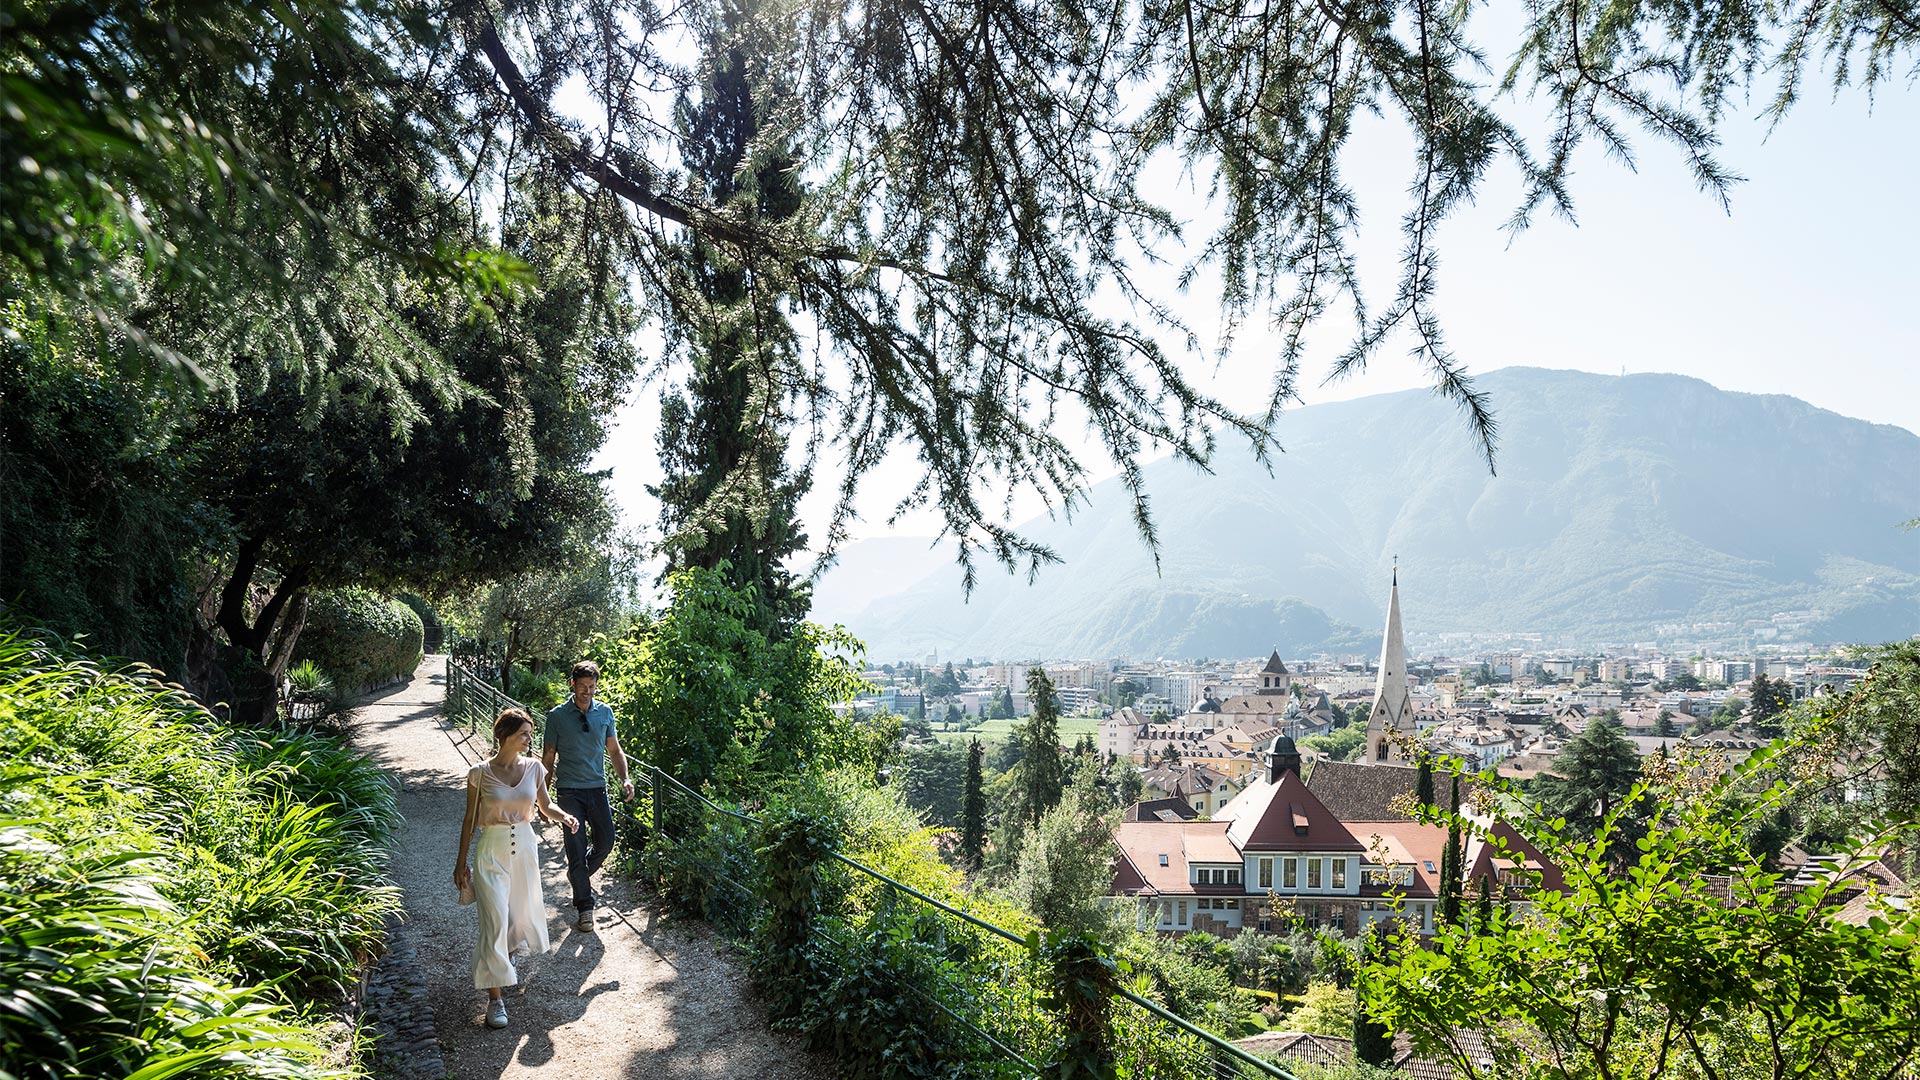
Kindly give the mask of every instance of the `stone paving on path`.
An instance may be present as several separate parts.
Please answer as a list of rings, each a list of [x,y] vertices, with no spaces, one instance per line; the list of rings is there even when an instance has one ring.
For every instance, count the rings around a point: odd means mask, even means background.
[[[491,749],[444,723],[445,657],[429,656],[410,681],[363,704],[354,723],[354,742],[397,777],[405,825],[396,840],[392,874],[405,893],[408,923],[400,935],[418,958],[446,1076],[456,1080],[492,1080],[511,1077],[565,1077],[569,1080],[814,1078],[834,1075],[789,1037],[767,1031],[763,1007],[751,996],[743,968],[718,954],[719,940],[699,921],[673,920],[633,884],[601,872],[597,933],[575,932],[558,826],[539,826],[551,950],[518,965],[523,984],[506,992],[510,1026],[496,1031],[483,1025],[484,994],[471,985],[470,964],[477,927],[475,910],[457,905],[452,879],[468,767]],[[432,1062],[401,1032],[388,1063],[395,1076],[413,1076]]]

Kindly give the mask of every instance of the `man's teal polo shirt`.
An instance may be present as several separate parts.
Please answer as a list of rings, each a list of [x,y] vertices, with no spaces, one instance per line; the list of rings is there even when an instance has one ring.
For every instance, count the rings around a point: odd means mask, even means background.
[[[557,748],[554,783],[558,788],[606,788],[606,742],[614,733],[614,718],[609,706],[595,700],[584,715],[570,697],[546,713],[545,745]]]

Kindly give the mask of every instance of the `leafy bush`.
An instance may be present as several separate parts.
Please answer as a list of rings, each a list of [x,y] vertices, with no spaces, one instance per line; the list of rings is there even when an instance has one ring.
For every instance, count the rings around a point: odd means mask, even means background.
[[[59,1077],[121,1076],[183,1054],[185,1076],[322,1076],[316,1035],[270,1013],[339,988],[378,947],[385,919],[399,908],[398,892],[385,882],[385,842],[397,822],[393,786],[373,763],[317,733],[238,731],[220,725],[190,697],[138,670],[111,672],[0,627],[0,791],[11,818],[0,834],[0,1075]]]
[[[357,588],[316,592],[309,602],[306,625],[296,645],[294,662],[311,661],[328,673],[343,692],[376,686],[414,672],[421,661],[424,630],[419,615],[404,603]]]

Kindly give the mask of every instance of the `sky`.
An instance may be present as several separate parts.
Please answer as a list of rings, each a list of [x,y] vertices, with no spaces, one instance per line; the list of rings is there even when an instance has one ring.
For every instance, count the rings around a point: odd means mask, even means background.
[[[1493,173],[1474,206],[1444,223],[1438,309],[1455,354],[1473,372],[1522,365],[1609,373],[1671,372],[1697,377],[1728,391],[1790,395],[1839,414],[1920,431],[1920,175],[1920,89],[1882,86],[1874,103],[1855,90],[1830,100],[1818,85],[1770,134],[1759,121],[1728,122],[1721,164],[1748,179],[1733,189],[1730,212],[1695,187],[1679,152],[1639,135],[1637,173],[1589,148],[1577,159],[1573,187],[1578,223],[1544,216],[1514,238],[1501,229],[1519,195],[1513,171]],[[1373,120],[1355,129],[1346,166],[1365,215],[1357,254],[1372,296],[1383,297],[1393,284],[1413,148],[1404,134]],[[654,524],[658,507],[643,489],[659,477],[655,439],[660,386],[638,386],[619,411],[598,465],[612,470],[612,488],[629,526]],[[1303,405],[1428,386],[1427,374],[1400,350],[1383,351],[1360,376],[1323,386],[1320,379],[1346,339],[1344,332],[1325,334],[1302,382]],[[924,513],[888,530],[885,513],[917,478],[910,452],[863,479],[853,537],[933,534],[938,523]],[[1198,356],[1191,365],[1217,394],[1249,409],[1263,403],[1275,355],[1262,334],[1253,331],[1219,367]],[[823,534],[832,499],[817,486],[801,510],[811,536]],[[1165,203],[1178,206],[1200,202],[1170,174]],[[1040,511],[1037,501],[1016,502],[1015,522]],[[1112,467],[1093,461],[1094,480],[1112,475]],[[837,477],[832,447],[824,464]],[[1168,275],[1163,295],[1178,295]]]

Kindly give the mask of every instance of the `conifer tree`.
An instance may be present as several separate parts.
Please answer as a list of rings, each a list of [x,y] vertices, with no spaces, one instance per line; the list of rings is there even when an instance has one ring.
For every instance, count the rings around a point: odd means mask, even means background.
[[[681,328],[692,366],[685,389],[663,393],[658,446],[665,479],[650,491],[660,499],[667,573],[690,566],[727,567],[728,581],[752,590],[757,605],[755,628],[775,637],[804,617],[810,604],[810,587],[784,564],[808,545],[797,521],[798,502],[811,483],[807,475],[789,472],[782,401],[751,374],[770,363],[769,356],[796,347],[778,295],[720,246],[696,234],[676,250],[705,310],[691,313]],[[677,112],[683,158],[689,173],[715,205],[730,207],[744,219],[771,227],[795,214],[802,198],[791,155],[755,147],[765,102],[757,101],[741,30],[750,22],[753,0],[729,0],[721,5],[705,35],[707,77],[698,100],[682,97]]]
[[[1365,993],[1356,993],[1353,1014],[1353,1050],[1355,1060],[1361,1064],[1383,1069],[1391,1067],[1393,1058],[1393,1040],[1386,1025],[1374,1019],[1367,1006]],[[1369,926],[1363,933],[1360,959],[1356,966],[1358,978],[1365,978],[1368,968],[1380,959],[1377,927]]]
[[[1423,754],[1418,766],[1416,796],[1419,807],[1434,807],[1436,798],[1431,758]]]
[[[984,748],[977,737],[969,741],[961,810],[961,851],[963,867],[968,873],[977,873],[984,864],[987,831],[983,771]]]
[[[1562,817],[1578,832],[1588,835],[1633,787],[1640,777],[1639,759],[1618,718],[1605,712],[1589,721],[1584,730],[1563,748],[1553,763],[1554,775],[1542,777],[1538,784],[1543,809],[1550,815]]]
[[[1032,713],[1020,736],[1026,751],[1020,762],[1019,784],[1026,820],[1036,825],[1044,814],[1059,803],[1064,788],[1065,778],[1058,736],[1058,696],[1045,670],[1037,667],[1029,670],[1027,676],[1027,691]]]
[[[1448,830],[1441,871],[1440,921],[1451,926],[1460,922],[1463,867],[1462,835],[1458,818],[1460,803],[1460,786],[1457,772],[1451,779],[1451,787],[1448,802]]]

